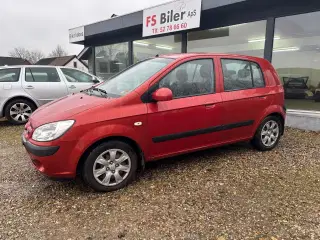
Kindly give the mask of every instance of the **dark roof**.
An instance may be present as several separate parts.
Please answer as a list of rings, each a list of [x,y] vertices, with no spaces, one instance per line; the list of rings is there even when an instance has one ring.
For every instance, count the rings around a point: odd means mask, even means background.
[[[52,57],[54,58],[46,58],[40,59],[37,63],[36,61],[35,65],[49,65],[52,61],[56,59],[56,57]]]
[[[60,66],[64,66],[68,63],[73,59],[77,56],[76,55],[72,55],[70,56],[57,57],[49,58],[44,58],[38,61],[35,65],[43,65]]]
[[[0,57],[0,66],[2,66],[9,65],[7,66],[14,65],[28,65],[32,64],[30,62],[26,60],[21,58],[9,57]]]

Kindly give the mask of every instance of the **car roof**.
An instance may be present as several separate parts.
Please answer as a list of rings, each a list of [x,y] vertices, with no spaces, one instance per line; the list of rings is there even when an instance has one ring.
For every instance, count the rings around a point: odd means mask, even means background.
[[[44,67],[49,68],[47,67],[51,68],[60,67],[58,66],[42,65],[11,65],[9,66],[0,66],[0,69],[12,68],[16,68],[31,67],[40,67],[38,68]]]
[[[191,57],[196,57],[205,56],[211,57],[213,56],[222,57],[229,58],[227,57],[238,58],[245,58],[255,60],[263,60],[263,58],[251,56],[245,55],[235,54],[217,53],[179,53],[177,54],[169,54],[159,55],[159,57],[168,58],[181,59]]]

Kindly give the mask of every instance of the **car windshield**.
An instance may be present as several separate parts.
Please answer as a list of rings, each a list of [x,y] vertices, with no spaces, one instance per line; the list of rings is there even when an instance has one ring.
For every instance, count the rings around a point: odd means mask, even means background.
[[[174,59],[166,58],[152,58],[154,59],[149,59],[138,63],[131,67],[119,73],[109,80],[97,86],[97,88],[101,89],[107,92],[108,96],[114,96],[116,97],[123,96],[132,91],[145,82],[152,76],[170,63],[174,61]]]

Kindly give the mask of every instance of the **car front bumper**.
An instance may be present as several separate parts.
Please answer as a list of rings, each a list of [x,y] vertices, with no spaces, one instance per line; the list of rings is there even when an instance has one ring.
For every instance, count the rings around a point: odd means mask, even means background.
[[[55,154],[58,151],[60,147],[58,146],[38,146],[31,143],[27,141],[26,140],[24,136],[22,136],[22,142],[27,151],[32,154],[38,157],[42,157],[51,156]]]
[[[56,178],[74,178],[76,175],[76,163],[73,161],[75,160],[72,156],[73,143],[66,143],[62,146],[44,146],[36,145],[30,141],[26,140],[25,136],[22,134],[22,143],[28,153],[31,160],[36,169],[45,175],[49,177]]]

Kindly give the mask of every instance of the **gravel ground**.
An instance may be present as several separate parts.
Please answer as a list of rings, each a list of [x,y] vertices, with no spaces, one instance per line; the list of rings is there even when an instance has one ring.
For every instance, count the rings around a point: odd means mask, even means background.
[[[10,126],[4,122],[0,123],[0,239],[189,239],[215,239],[219,240],[244,239],[276,240],[283,239],[320,239],[320,133],[308,132],[286,128],[286,133],[276,150],[264,153],[255,151],[248,144],[241,144],[204,151],[148,164],[145,172],[131,185],[117,192],[100,194],[95,193],[83,186],[80,180],[61,182],[49,180],[34,170],[20,141],[22,127]]]

